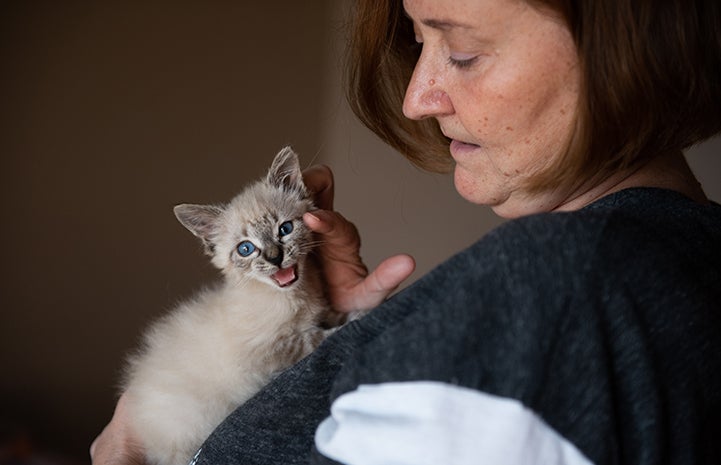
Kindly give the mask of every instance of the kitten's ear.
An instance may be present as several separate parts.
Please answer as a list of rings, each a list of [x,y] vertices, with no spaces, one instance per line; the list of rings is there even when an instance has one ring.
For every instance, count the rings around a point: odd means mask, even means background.
[[[214,246],[213,240],[217,233],[217,221],[224,209],[214,206],[206,205],[182,204],[174,207],[174,213],[179,222],[202,241],[206,248],[207,253],[212,254]]]
[[[297,155],[290,146],[286,146],[275,157],[266,178],[267,182],[271,185],[285,189],[298,192],[304,196],[308,195],[306,187],[303,182],[302,173]]]

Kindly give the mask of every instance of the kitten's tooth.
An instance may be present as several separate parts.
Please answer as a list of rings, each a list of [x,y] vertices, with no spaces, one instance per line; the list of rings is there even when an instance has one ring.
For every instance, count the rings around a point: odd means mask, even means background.
[[[284,287],[291,284],[297,280],[297,278],[295,266],[291,266],[291,267],[280,269],[271,276],[277,282],[280,287]]]

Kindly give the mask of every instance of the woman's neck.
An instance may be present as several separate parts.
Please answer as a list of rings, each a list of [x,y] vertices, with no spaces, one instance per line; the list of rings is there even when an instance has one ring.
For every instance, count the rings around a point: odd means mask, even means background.
[[[586,184],[577,189],[567,200],[553,210],[558,211],[567,211],[578,210],[603,197],[627,188],[640,187],[651,187],[667,189],[678,192],[699,203],[707,203],[708,200],[700,184],[691,171],[682,152],[678,151],[658,156],[639,166],[616,174],[607,178],[600,183]]]

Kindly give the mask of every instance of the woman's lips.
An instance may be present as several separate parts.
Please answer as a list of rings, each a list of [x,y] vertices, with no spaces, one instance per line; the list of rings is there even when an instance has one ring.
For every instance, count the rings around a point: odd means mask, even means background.
[[[456,159],[468,154],[476,150],[480,147],[479,145],[467,143],[457,140],[453,139],[450,144],[450,151],[453,158]]]

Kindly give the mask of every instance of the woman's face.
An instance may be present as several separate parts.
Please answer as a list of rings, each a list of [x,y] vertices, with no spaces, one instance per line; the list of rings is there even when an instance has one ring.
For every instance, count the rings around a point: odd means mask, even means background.
[[[406,116],[413,119],[436,118],[444,134],[451,139],[450,151],[455,163],[455,185],[460,194],[470,201],[491,206],[497,214],[507,217],[554,209],[564,202],[569,192],[528,193],[527,181],[565,153],[574,130],[581,76],[575,45],[571,35],[561,19],[519,0],[403,0],[406,13],[413,21],[417,41],[422,44],[422,51],[407,89],[403,109]]]

